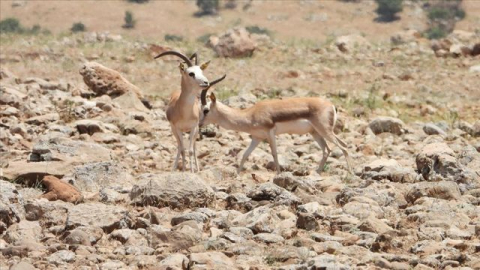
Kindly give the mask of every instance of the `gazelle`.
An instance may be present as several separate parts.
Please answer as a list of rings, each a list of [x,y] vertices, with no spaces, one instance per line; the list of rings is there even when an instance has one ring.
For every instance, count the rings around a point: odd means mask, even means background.
[[[203,107],[203,117],[200,121],[200,126],[212,123],[217,124],[227,129],[245,132],[251,134],[252,138],[250,145],[243,155],[238,168],[238,173],[242,170],[244,163],[252,152],[258,145],[262,141],[266,139],[269,143],[276,168],[277,173],[280,173],[280,166],[278,161],[275,135],[284,133],[293,134],[303,134],[310,133],[323,151],[323,156],[317,171],[319,174],[323,169],[331,151],[326,142],[325,139],[339,147],[345,156],[349,172],[352,173],[349,157],[346,144],[334,134],[334,128],[337,117],[336,109],[330,101],[316,97],[279,99],[262,101],[257,103],[251,107],[243,110],[229,107],[216,100],[215,95],[211,92],[210,97],[211,102]]]
[[[188,153],[190,161],[190,171],[194,172],[193,163],[194,160],[196,169],[198,172],[198,162],[195,149],[195,143],[199,128],[199,118],[201,111],[198,100],[198,96],[202,90],[221,81],[222,79],[216,80],[210,84],[207,78],[204,76],[203,71],[208,67],[209,61],[198,66],[198,58],[196,53],[192,55],[191,59],[195,58],[195,65],[184,55],[175,51],[167,51],[158,55],[153,59],[168,55],[172,55],[177,56],[182,59],[185,63],[182,62],[179,67],[181,75],[181,91],[177,91],[172,94],[168,103],[166,111],[167,119],[171,126],[172,132],[177,142],[178,149],[173,168],[175,171],[178,167],[178,162],[181,154],[183,165],[183,171],[185,171],[186,164],[185,159],[185,148],[183,140],[183,132],[190,132]]]

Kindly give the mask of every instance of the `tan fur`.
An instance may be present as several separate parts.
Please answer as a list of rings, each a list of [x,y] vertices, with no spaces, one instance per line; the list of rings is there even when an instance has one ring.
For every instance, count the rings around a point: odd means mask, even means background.
[[[330,151],[325,141],[325,139],[333,143],[339,147],[347,158],[347,164],[351,172],[351,170],[346,144],[337,137],[334,133],[335,119],[336,115],[335,108],[330,101],[317,97],[291,98],[261,101],[249,108],[242,110],[229,107],[219,102],[216,102],[213,96],[209,112],[203,120],[201,124],[215,123],[225,128],[246,132],[252,135],[252,142],[249,148],[245,153],[239,167],[240,171],[244,161],[257,145],[259,141],[267,139],[271,148],[277,168],[277,172],[280,172],[276,151],[275,135],[283,133],[294,133],[298,134],[311,133],[324,152],[324,156],[322,159],[319,170],[322,170]]]

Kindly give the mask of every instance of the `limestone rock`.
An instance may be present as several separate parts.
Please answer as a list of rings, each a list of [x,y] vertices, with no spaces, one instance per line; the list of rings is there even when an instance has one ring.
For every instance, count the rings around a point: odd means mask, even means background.
[[[70,208],[66,225],[67,229],[73,229],[80,226],[89,227],[98,227],[102,229],[106,232],[110,232],[116,229],[129,227],[131,223],[127,210],[123,207],[116,205],[106,205],[102,203],[83,203]]]
[[[256,47],[255,43],[248,32],[243,28],[235,28],[227,31],[226,33],[219,37],[218,41],[213,47],[214,51],[221,57],[230,57],[234,58],[245,57],[251,57]]]
[[[420,183],[412,184],[409,189],[405,196],[406,200],[411,203],[413,203],[418,199],[425,196],[447,200],[458,199],[462,196],[461,195],[458,185],[454,182],[448,181],[443,181],[439,182],[424,182]]]
[[[132,84],[126,79],[118,72],[114,70],[95,62],[86,62],[80,70],[80,75],[82,75],[84,81],[87,86],[94,92],[99,96],[106,94],[112,97],[117,97],[129,92],[134,92],[140,99],[142,96],[139,88]]]
[[[434,179],[437,175],[447,179],[460,180],[463,178],[462,169],[455,156],[453,150],[444,143],[431,143],[424,146],[420,153],[416,156],[416,163],[418,172],[422,174],[424,178],[428,180],[432,178]]]
[[[13,184],[6,181],[0,180],[0,234],[3,234],[4,231],[13,224],[19,221],[25,217],[24,202],[23,196],[21,195]]]
[[[154,174],[145,175],[141,181],[133,187],[129,197],[135,202],[144,205],[169,206],[175,208],[196,207],[200,207],[208,205],[212,202],[214,195],[213,191],[198,175],[189,173],[164,173],[166,174],[152,175]]]
[[[351,35],[341,36],[336,39],[335,44],[340,51],[345,53],[349,53],[353,51],[358,48],[363,48],[370,47],[370,45],[368,41],[362,36],[358,34],[353,34]]]
[[[369,126],[372,131],[376,134],[379,134],[385,132],[394,133],[392,134],[400,135],[404,133],[405,132],[404,127],[404,122],[399,119],[391,117],[377,117],[370,122]]]
[[[190,269],[233,269],[235,265],[232,260],[223,253],[215,251],[216,252],[194,253],[189,254],[189,265]]]

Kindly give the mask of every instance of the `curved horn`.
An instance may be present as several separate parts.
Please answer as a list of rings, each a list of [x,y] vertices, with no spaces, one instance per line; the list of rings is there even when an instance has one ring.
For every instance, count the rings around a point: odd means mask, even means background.
[[[215,80],[210,83],[208,87],[202,90],[201,95],[201,102],[202,106],[205,106],[207,104],[206,99],[206,95],[210,87],[220,82],[226,78],[226,74],[220,78]]]
[[[184,55],[178,52],[174,51],[167,51],[160,54],[153,58],[156,59],[163,56],[168,55],[174,55],[179,57],[186,62],[189,67],[193,66],[192,65],[192,62]]]
[[[196,51],[195,53],[194,53],[190,56],[190,60],[193,60],[191,59],[195,58],[195,65],[198,65],[198,56]]]

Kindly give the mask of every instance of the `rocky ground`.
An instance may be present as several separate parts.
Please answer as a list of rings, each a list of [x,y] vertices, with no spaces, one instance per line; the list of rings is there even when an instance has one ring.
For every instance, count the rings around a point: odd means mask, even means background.
[[[261,99],[288,96],[326,95],[338,106],[341,119],[337,133],[348,143],[356,175],[347,174],[344,157],[335,147],[321,176],[314,171],[321,158],[320,150],[309,136],[280,135],[278,141],[283,174],[275,175],[268,145],[262,144],[251,156],[243,173],[236,174],[236,164],[249,143],[249,135],[210,127],[203,129],[203,139],[197,142],[201,171],[195,174],[170,171],[177,149],[165,115],[166,94],[180,85],[175,61],[141,63],[143,59],[168,48],[125,39],[120,36],[94,33],[51,40],[39,49],[42,38],[3,38],[0,78],[0,151],[1,155],[0,206],[0,268],[27,269],[198,269],[480,269],[480,125],[479,116],[480,79],[479,56],[473,53],[480,37],[476,33],[456,32],[446,41],[432,44],[407,31],[394,35],[391,44],[373,44],[360,35],[341,37],[327,44],[287,44],[262,36],[251,36],[236,30],[225,36],[210,39],[210,48],[200,47],[201,56],[224,52],[225,39],[232,38],[236,53],[254,57],[238,59],[213,58],[217,66],[208,76],[226,71],[229,78],[214,91],[232,107],[246,107]],[[174,48],[191,52],[192,44],[176,43]],[[154,87],[161,88],[163,93],[153,94]],[[144,106],[143,99],[148,100],[151,110]],[[80,69],[71,63],[81,63]]]

